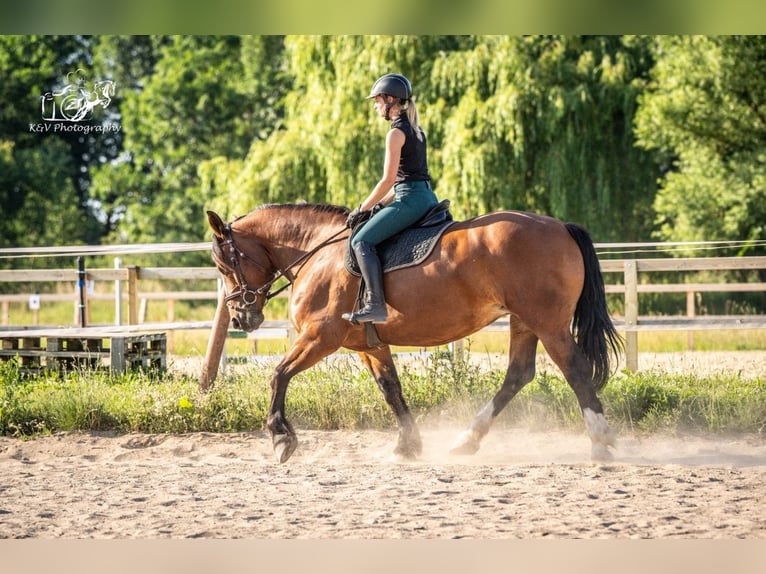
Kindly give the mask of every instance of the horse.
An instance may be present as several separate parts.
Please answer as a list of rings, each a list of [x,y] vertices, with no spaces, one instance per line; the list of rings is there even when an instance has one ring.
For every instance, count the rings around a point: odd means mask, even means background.
[[[449,451],[455,454],[475,454],[498,414],[534,376],[538,340],[561,371],[577,398],[591,442],[591,458],[596,461],[611,459],[616,436],[607,424],[597,392],[605,385],[612,372],[611,364],[623,347],[608,312],[602,275],[592,240],[584,227],[543,215],[519,211],[497,211],[451,224],[423,263],[384,274],[384,287],[389,319],[375,326],[380,344],[371,346],[364,325],[354,325],[340,316],[353,308],[358,295],[360,279],[345,269],[344,256],[350,231],[346,228],[347,208],[313,204],[268,204],[225,224],[218,214],[207,210],[208,223],[213,232],[212,258],[223,279],[225,299],[233,327],[250,333],[263,323],[263,307],[276,293],[272,287],[279,278],[287,279],[283,288],[290,286],[289,315],[297,335],[271,377],[271,402],[266,424],[277,461],[285,463],[298,445],[297,436],[285,413],[286,392],[291,378],[342,347],[356,352],[376,382],[397,420],[398,438],[393,454],[402,459],[415,459],[423,452],[419,429],[407,405],[389,345],[424,347],[443,345],[468,336],[505,315],[510,315],[510,338],[507,370],[499,391],[477,413]]]

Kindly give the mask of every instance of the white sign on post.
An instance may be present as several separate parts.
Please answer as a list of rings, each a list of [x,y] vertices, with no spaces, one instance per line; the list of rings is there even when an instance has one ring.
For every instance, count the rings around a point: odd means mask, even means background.
[[[40,296],[36,294],[34,294],[29,296],[29,309],[35,311],[40,309]]]

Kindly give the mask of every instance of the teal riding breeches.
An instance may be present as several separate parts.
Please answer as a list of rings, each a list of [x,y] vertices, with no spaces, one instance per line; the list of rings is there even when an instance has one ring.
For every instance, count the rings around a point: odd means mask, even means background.
[[[398,183],[394,188],[395,196],[394,200],[371,217],[351,241],[352,248],[361,242],[365,242],[376,245],[409,227],[425,216],[427,212],[438,204],[438,200],[429,183],[424,181]]]

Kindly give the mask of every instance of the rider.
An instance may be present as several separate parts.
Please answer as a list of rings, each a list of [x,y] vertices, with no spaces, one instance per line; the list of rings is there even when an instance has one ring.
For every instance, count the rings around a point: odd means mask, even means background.
[[[386,138],[383,176],[360,206],[349,214],[347,224],[351,229],[378,204],[383,207],[371,216],[366,225],[352,238],[351,243],[365,283],[364,305],[357,313],[344,313],[342,317],[354,323],[363,322],[383,323],[388,318],[383,289],[382,267],[376,251],[377,245],[415,223],[437,204],[438,200],[431,187],[427,161],[426,137],[418,122],[418,114],[412,96],[412,88],[409,80],[401,74],[385,74],[374,83],[367,99],[374,99],[374,108],[378,115],[391,123]]]

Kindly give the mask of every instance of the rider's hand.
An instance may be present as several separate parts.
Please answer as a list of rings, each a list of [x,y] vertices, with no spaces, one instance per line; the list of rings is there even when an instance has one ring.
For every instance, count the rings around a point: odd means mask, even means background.
[[[351,229],[355,228],[358,224],[365,220],[370,215],[368,211],[363,211],[359,208],[356,208],[350,212],[347,218],[346,226]]]

